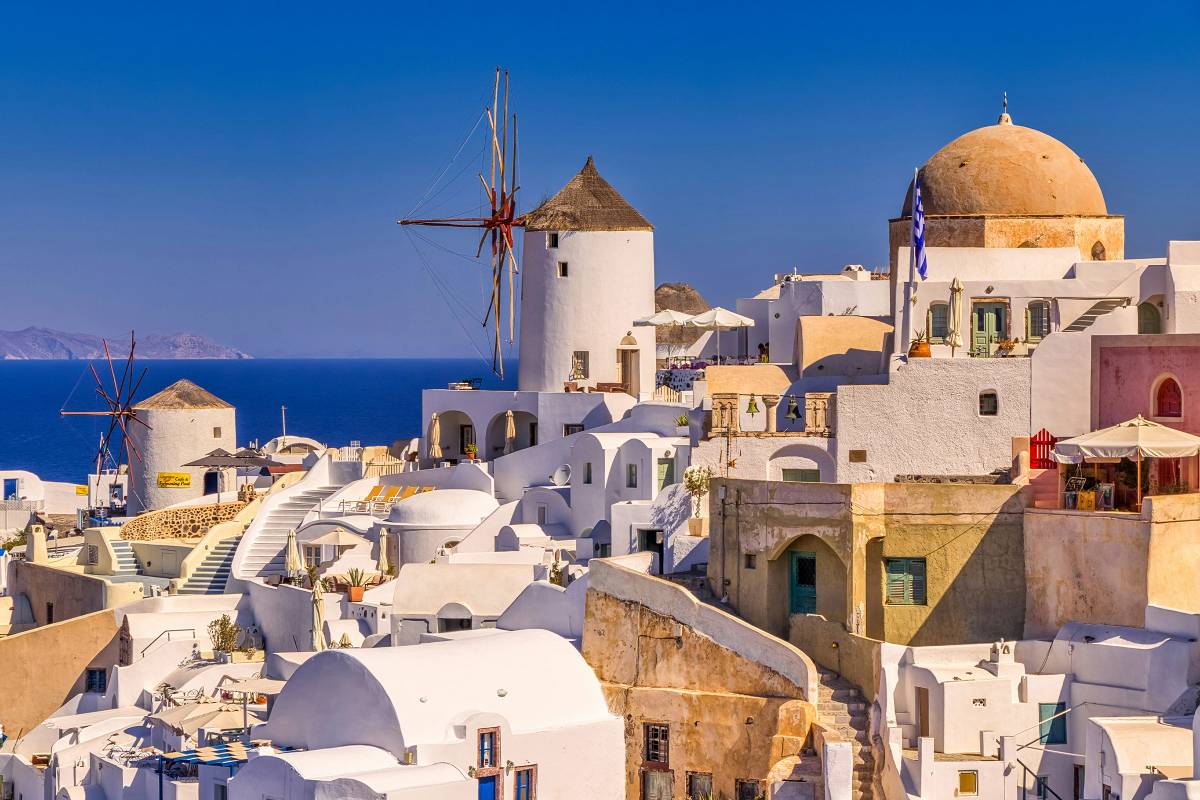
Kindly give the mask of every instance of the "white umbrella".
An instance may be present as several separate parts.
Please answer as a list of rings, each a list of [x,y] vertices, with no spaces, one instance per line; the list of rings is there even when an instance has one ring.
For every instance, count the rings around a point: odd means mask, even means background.
[[[369,540],[344,528],[338,527],[331,531],[307,542],[308,545],[323,546],[352,547],[368,542]]]
[[[321,579],[317,578],[314,582],[312,589],[312,649],[317,652],[326,649],[324,630],[324,618],[323,595],[321,588]]]
[[[1101,458],[1177,458],[1195,456],[1200,450],[1200,437],[1146,419],[1139,415],[1134,419],[1100,430],[1057,442],[1053,455],[1058,462],[1076,464],[1088,459]]]
[[[440,422],[438,414],[436,412],[431,415],[428,437],[428,457],[432,460],[437,460],[441,459],[443,455],[440,443],[441,430],[440,429]]]
[[[289,530],[285,551],[285,573],[288,578],[292,578],[299,574],[303,569],[303,561],[299,549],[296,536],[296,530]]]
[[[650,316],[636,320],[632,323],[636,326],[681,326],[686,324],[693,316],[686,313],[670,309],[664,309]]]
[[[1141,502],[1141,463],[1144,458],[1180,458],[1200,455],[1200,437],[1146,419],[1139,415],[1133,419],[1110,427],[1058,442],[1053,453],[1055,460],[1061,463],[1077,464],[1087,460],[1128,458],[1137,462],[1137,495],[1139,507]]]
[[[382,576],[387,576],[390,570],[390,566],[388,558],[388,552],[389,538],[386,531],[381,531],[379,535],[379,556],[377,562],[377,569]]]
[[[955,349],[963,346],[962,330],[962,296],[964,287],[960,279],[955,275],[950,285],[950,295],[948,327],[948,342],[952,352],[952,358]]]
[[[516,432],[514,416],[512,409],[505,412],[505,436],[502,454],[507,455],[513,453],[515,449]]]
[[[635,320],[633,326],[673,327],[683,327],[692,316],[684,312],[671,309],[664,309],[646,317]],[[672,354],[673,346],[668,345],[668,354]]]
[[[754,320],[721,307],[715,307],[690,317],[684,324],[688,327],[693,327],[717,332],[717,357],[719,362],[720,354],[720,343],[719,332],[754,326]]]

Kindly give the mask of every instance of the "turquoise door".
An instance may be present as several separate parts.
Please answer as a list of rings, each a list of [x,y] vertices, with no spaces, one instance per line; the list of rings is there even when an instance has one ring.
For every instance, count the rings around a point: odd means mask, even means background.
[[[815,552],[793,551],[790,554],[790,600],[789,607],[790,613],[816,613],[816,573]]]

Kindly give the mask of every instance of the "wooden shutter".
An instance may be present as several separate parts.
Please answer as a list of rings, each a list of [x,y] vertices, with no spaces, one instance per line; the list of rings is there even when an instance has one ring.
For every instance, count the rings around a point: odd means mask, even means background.
[[[908,602],[908,581],[903,559],[886,559],[886,575],[887,603],[892,604],[903,604]]]
[[[910,602],[916,604],[926,604],[926,563],[924,559],[909,559],[910,591]]]

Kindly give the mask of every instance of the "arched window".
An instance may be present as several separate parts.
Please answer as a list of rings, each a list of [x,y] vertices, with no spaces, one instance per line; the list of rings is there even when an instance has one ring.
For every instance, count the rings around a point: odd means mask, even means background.
[[[927,321],[929,337],[931,342],[944,342],[948,336],[948,304],[944,302],[935,302],[930,304]]]
[[[1091,248],[1091,256],[1093,261],[1102,261],[1106,260],[1106,249],[1103,243],[1099,241],[1096,241]]]
[[[1144,302],[1138,305],[1138,334],[1158,334],[1162,332],[1161,319],[1161,315],[1157,306],[1151,302]]]
[[[1051,333],[1050,308],[1049,300],[1037,300],[1029,303],[1027,307],[1026,326],[1026,335],[1028,341],[1038,341]]]
[[[1181,418],[1183,405],[1181,388],[1174,378],[1169,376],[1162,379],[1155,390],[1154,399],[1154,412],[1153,416],[1161,418]]]

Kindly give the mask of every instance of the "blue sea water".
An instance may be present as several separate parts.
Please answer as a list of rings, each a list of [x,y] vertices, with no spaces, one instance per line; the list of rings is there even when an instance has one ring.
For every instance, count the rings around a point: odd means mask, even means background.
[[[337,447],[356,439],[365,444],[383,444],[420,434],[420,393],[423,388],[444,388],[450,381],[479,377],[484,388],[515,388],[515,378],[500,381],[478,360],[389,359],[385,360],[281,359],[232,360],[138,360],[136,370],[148,370],[136,397],[140,400],[185,377],[237,407],[238,446],[256,438],[264,442],[281,433],[280,405],[286,405],[288,434],[308,436]],[[99,436],[107,426],[107,420],[93,417],[60,417],[59,410],[94,410],[106,407],[95,393],[95,383],[84,361],[0,361],[0,469],[27,469],[48,480],[80,482],[93,466]],[[102,377],[107,377],[107,363],[95,362]],[[515,376],[515,362],[508,373]]]

